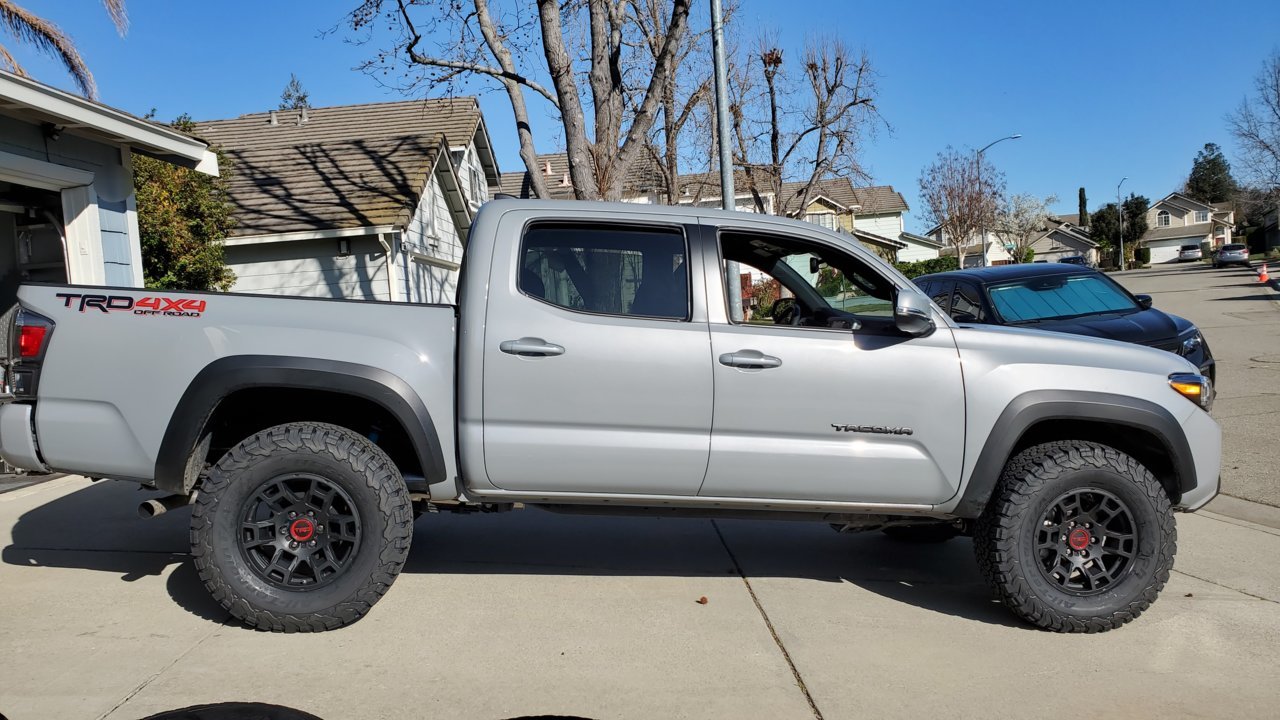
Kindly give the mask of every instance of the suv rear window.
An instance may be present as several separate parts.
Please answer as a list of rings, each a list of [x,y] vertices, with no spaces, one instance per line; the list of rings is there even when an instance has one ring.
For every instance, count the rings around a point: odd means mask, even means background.
[[[1181,250],[1186,251],[1199,249],[1200,246],[1196,244],[1181,245]]]
[[[1241,244],[1227,244],[1222,247],[1222,251],[1232,251],[1230,252],[1240,251],[1245,249],[1245,245]]]

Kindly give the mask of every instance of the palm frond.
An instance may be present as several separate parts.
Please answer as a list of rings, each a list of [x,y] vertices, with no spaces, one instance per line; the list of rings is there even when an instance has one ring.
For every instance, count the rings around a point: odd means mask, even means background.
[[[0,45],[0,69],[5,69],[21,77],[27,77],[26,71],[3,45]]]
[[[125,5],[125,0],[103,0],[105,6],[120,36],[124,36],[127,32],[129,27],[129,20]]]
[[[91,99],[96,98],[96,87],[92,74],[80,56],[71,39],[54,24],[33,14],[9,0],[0,0],[0,25],[18,40],[32,45],[38,49],[59,59],[72,77],[82,94]]]

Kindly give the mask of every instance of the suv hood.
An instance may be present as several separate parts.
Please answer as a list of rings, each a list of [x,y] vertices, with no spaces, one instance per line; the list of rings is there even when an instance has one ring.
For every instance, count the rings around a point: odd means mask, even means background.
[[[1179,372],[1200,372],[1193,364],[1176,354],[1152,347],[1107,339],[1018,327],[982,325],[962,325],[954,330],[954,336],[965,366],[972,364],[995,366],[1022,364],[1073,366],[1098,369],[1109,369],[1166,375]]]
[[[1017,326],[1021,328],[1066,333],[1152,346],[1163,347],[1176,341],[1179,334],[1193,327],[1189,321],[1153,308],[1136,312],[1103,314],[1058,320],[1052,320]]]

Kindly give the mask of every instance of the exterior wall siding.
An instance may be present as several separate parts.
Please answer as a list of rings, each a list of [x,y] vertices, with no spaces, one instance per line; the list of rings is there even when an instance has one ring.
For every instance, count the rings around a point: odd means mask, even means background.
[[[404,299],[413,302],[441,303],[452,304],[456,302],[458,270],[432,263],[432,259],[455,265],[460,264],[465,249],[449,210],[446,199],[437,178],[433,174],[412,218],[401,237],[401,241],[406,252],[402,253],[401,267],[404,272],[405,292]]]
[[[904,230],[903,218],[901,214],[895,213],[888,214],[868,215],[855,215],[854,224],[857,229],[891,239],[896,239]]]
[[[265,243],[225,247],[227,265],[236,273],[237,278],[232,290],[238,292],[313,297],[376,300],[389,300],[385,252],[375,236],[349,237],[350,256],[338,256],[338,239]]]
[[[128,150],[116,145],[101,143],[64,132],[57,140],[46,140],[42,129],[39,125],[0,115],[0,151],[94,173],[93,189],[97,197],[102,247],[104,278],[107,284],[122,286],[139,286],[143,285],[142,268],[134,266],[130,248],[141,240],[131,235],[127,214],[134,195],[132,175],[125,163],[124,155]]]
[[[939,251],[933,248],[913,243],[907,241],[907,247],[898,250],[897,256],[899,262],[912,262],[937,258],[939,255]]]

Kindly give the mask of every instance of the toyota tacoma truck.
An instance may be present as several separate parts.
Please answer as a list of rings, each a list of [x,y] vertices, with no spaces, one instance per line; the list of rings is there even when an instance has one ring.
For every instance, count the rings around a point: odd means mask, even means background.
[[[1104,340],[953,321],[903,276],[846,235],[794,220],[700,208],[502,199],[485,204],[473,222],[455,306],[36,284],[20,287],[5,360],[5,402],[0,408],[0,455],[15,467],[134,482],[165,493],[139,508],[145,515],[191,504],[191,551],[202,582],[224,608],[250,626],[284,632],[334,629],[360,619],[391,586],[409,553],[414,518],[425,512],[472,512],[534,507],[552,511],[812,520],[846,532],[876,530],[919,542],[972,534],[978,564],[1003,604],[1031,624],[1056,631],[1091,632],[1116,628],[1144,612],[1167,582],[1176,549],[1175,511],[1195,511],[1214,497],[1219,487],[1220,429],[1210,416],[1213,383],[1173,353]]]

